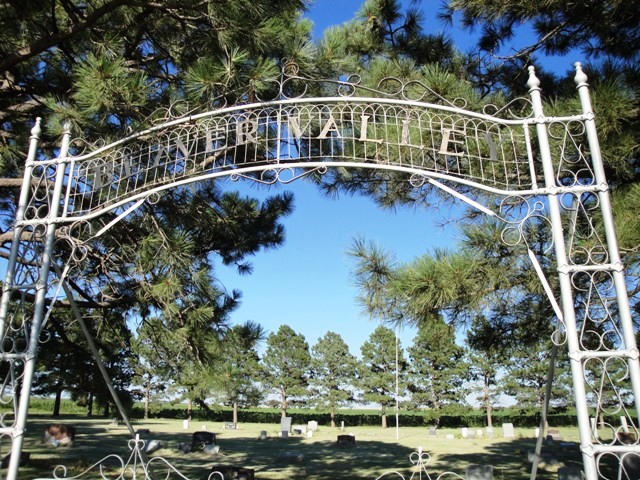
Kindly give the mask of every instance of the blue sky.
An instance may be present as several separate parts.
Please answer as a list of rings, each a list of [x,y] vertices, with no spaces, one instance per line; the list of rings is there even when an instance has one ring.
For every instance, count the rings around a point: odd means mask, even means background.
[[[349,345],[352,353],[358,355],[362,344],[378,325],[362,313],[356,302],[357,291],[351,277],[354,261],[346,255],[355,237],[362,237],[395,254],[398,261],[407,262],[438,247],[455,247],[457,235],[454,225],[445,229],[439,226],[442,220],[449,217],[450,212],[408,208],[403,208],[395,212],[380,210],[370,199],[359,197],[343,197],[336,200],[324,198],[313,187],[300,180],[280,188],[295,192],[295,212],[284,221],[287,239],[285,245],[279,249],[261,253],[252,259],[254,274],[241,277],[231,270],[221,266],[217,273],[228,289],[240,289],[243,293],[242,305],[232,314],[232,321],[238,323],[250,320],[260,323],[270,332],[275,332],[281,324],[286,324],[304,335],[310,347],[329,330],[339,333]],[[339,24],[351,19],[362,4],[362,0],[315,0],[307,15],[315,22],[314,36],[318,37],[330,25]],[[457,48],[466,49],[474,43],[471,34],[455,30],[454,40]],[[562,70],[571,68],[572,61],[562,59],[547,59],[546,67]],[[425,30],[433,33],[446,28],[425,13]],[[406,328],[400,335],[402,346],[407,347],[416,331]],[[244,185],[241,190],[258,197],[266,193]],[[440,2],[424,0],[418,7],[426,11]],[[402,0],[403,5],[409,5],[409,0]]]
[[[402,207],[394,212],[379,209],[370,198],[345,196],[338,199],[328,199],[322,196],[313,185],[298,180],[280,188],[276,191],[290,190],[295,194],[295,211],[283,221],[286,229],[286,242],[283,247],[260,253],[252,258],[253,274],[239,277],[233,270],[222,267],[217,272],[227,288],[237,288],[243,292],[242,306],[233,313],[232,320],[239,323],[249,320],[257,321],[270,332],[275,332],[281,324],[287,324],[297,332],[303,334],[311,346],[328,331],[339,333],[350,347],[351,353],[359,355],[361,346],[378,324],[364,315],[356,301],[358,292],[351,276],[354,263],[347,253],[356,237],[362,237],[393,253],[399,262],[407,262],[437,246],[444,247],[455,245],[455,229],[440,227],[439,220],[448,215],[447,210],[437,211]],[[241,191],[259,198],[269,192],[242,184]],[[406,328],[399,334],[404,347],[410,344],[414,330]]]

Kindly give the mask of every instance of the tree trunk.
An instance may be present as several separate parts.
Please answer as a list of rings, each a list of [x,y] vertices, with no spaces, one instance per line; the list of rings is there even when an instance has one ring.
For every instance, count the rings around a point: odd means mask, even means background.
[[[90,392],[88,398],[87,409],[87,415],[88,417],[92,417],[93,415],[93,392]]]
[[[60,415],[61,402],[62,388],[61,389],[60,387],[56,389],[53,410],[52,416],[57,417]]]
[[[281,389],[281,417],[286,417],[287,415],[287,400],[286,391],[283,389]]]
[[[330,413],[331,423],[331,427],[334,428],[335,428],[336,424],[335,423],[335,413],[333,409],[332,409]]]
[[[149,382],[145,387],[144,406],[144,413],[143,417],[146,421],[149,417],[149,413],[150,395],[151,387]]]
[[[238,422],[238,404],[237,402],[233,402],[233,423],[234,427],[236,427]]]
[[[192,400],[190,399],[191,398],[187,399],[187,420],[190,421],[192,420],[192,416],[193,408]]]
[[[384,405],[382,405],[381,412],[381,416],[382,428],[387,428],[387,424],[386,409]]]
[[[485,404],[487,420],[487,426],[492,428],[492,400],[491,395],[490,388],[487,382],[485,382],[484,391]]]

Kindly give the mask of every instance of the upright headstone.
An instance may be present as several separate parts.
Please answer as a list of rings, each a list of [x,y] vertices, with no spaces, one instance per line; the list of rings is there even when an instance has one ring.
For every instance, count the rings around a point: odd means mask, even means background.
[[[461,430],[461,434],[462,438],[467,438],[468,436],[468,428],[466,427],[462,427]]]
[[[183,420],[183,429],[185,429],[185,430],[189,428],[189,420]]]
[[[280,428],[281,432],[281,436],[284,438],[288,437],[288,435],[291,431],[292,418],[290,417],[281,417]]]
[[[493,438],[493,427],[486,427],[486,434],[488,438]]]
[[[503,437],[506,438],[515,438],[515,432],[514,427],[512,423],[504,423],[502,424],[503,432]]]
[[[317,431],[318,429],[318,422],[316,421],[308,421],[307,430],[312,431]]]
[[[431,427],[429,427],[429,437],[432,438],[436,438],[437,436],[437,428],[433,426]]]
[[[560,441],[561,439],[560,433],[558,430],[552,429],[547,431],[547,440],[556,441]]]
[[[582,473],[580,469],[576,467],[565,466],[558,469],[558,480],[582,480]]]
[[[620,416],[621,425],[622,429],[623,432],[628,433],[629,431],[627,420],[628,419],[624,416]]]
[[[488,465],[470,465],[466,470],[466,480],[493,480],[493,468]]]

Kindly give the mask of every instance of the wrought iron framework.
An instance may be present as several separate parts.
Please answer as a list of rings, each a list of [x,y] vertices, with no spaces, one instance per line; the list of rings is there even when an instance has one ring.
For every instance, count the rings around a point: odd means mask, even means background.
[[[482,113],[468,111],[462,100],[448,101],[420,83],[385,79],[375,89],[364,86],[357,77],[342,81],[321,81],[301,78],[293,65],[285,66],[281,77],[274,81],[276,97],[264,100],[248,94],[240,105],[220,105],[212,112],[163,119],[157,126],[105,146],[82,145],[82,140],[73,140],[67,126],[57,158],[43,159],[38,157],[39,122],[34,126],[15,223],[15,231],[0,307],[0,327],[3,386],[1,400],[9,412],[0,417],[0,445],[10,444],[12,454],[6,478],[16,479],[27,419],[27,409],[42,331],[71,270],[80,266],[93,242],[108,236],[112,227],[146,203],[153,203],[168,189],[218,177],[245,178],[264,183],[290,182],[307,175],[323,175],[331,168],[362,168],[402,172],[419,195],[437,188],[504,222],[503,241],[510,245],[530,245],[529,226],[546,223],[554,237],[543,257],[528,250],[558,316],[558,340],[570,356],[585,479],[604,478],[612,461],[623,479],[628,458],[640,456],[637,418],[640,369],[623,267],[618,250],[608,191],[585,74],[577,63],[575,80],[582,107],[581,111],[564,117],[545,117],[538,80],[532,67],[528,82],[530,97],[497,109],[488,106]],[[605,436],[592,420],[604,413],[621,417],[620,425],[607,425],[612,432]],[[554,294],[540,265],[556,263],[558,292]]]

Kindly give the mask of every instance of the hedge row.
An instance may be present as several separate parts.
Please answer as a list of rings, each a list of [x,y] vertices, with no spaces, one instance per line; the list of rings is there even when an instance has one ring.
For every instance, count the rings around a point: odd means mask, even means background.
[[[427,427],[435,425],[441,428],[460,428],[464,427],[479,428],[486,426],[486,417],[482,411],[460,408],[453,412],[438,412],[430,410],[421,412],[400,412],[399,417],[400,426]],[[495,426],[499,426],[503,423],[510,423],[519,428],[534,428],[540,424],[540,412],[515,409],[501,409],[495,411],[492,421]],[[343,421],[345,426],[380,426],[382,417],[378,410],[340,410],[336,415],[336,425],[340,426]],[[279,425],[282,413],[277,408],[249,408],[239,410],[239,423],[258,423]],[[291,409],[287,412],[292,419],[293,424],[305,424],[310,421],[317,421],[320,426],[331,426],[330,413],[313,410]],[[223,423],[232,421],[232,410],[227,407],[217,407],[208,410],[197,408],[190,413],[193,420],[219,422]],[[150,416],[154,418],[179,419],[188,419],[188,413],[184,405],[156,404],[151,407]],[[549,425],[560,427],[576,426],[575,414],[562,412],[549,415],[548,420]],[[30,403],[31,413],[51,414],[54,400],[46,398],[32,397]],[[86,407],[80,407],[66,398],[62,403],[62,414],[86,414]],[[131,418],[143,419],[143,407],[137,403],[128,413]],[[393,427],[396,422],[395,415],[391,411],[387,416],[387,425]],[[617,418],[605,419],[613,424],[619,421]],[[117,415],[116,411],[111,414]]]
[[[404,412],[399,415],[400,426],[425,427],[436,425],[441,428],[453,428],[472,427],[481,428],[486,426],[486,415],[477,413],[452,415],[440,414],[430,411],[415,413],[408,413]],[[379,412],[346,411],[342,410],[336,414],[335,419],[339,427],[343,421],[345,426],[379,426],[381,422],[381,416]],[[281,410],[265,409],[243,409],[238,411],[238,422],[244,423],[280,424]],[[503,414],[493,416],[493,424],[511,423],[518,427],[537,427],[540,422],[540,414]],[[330,414],[326,412],[293,410],[288,412],[293,424],[306,424],[310,421],[317,421],[320,426],[330,426],[331,421]],[[219,422],[231,422],[233,413],[227,409],[205,410],[198,409],[191,412],[192,420]],[[184,409],[166,408],[152,412],[152,417],[163,418],[186,419],[189,413]],[[556,414],[548,416],[548,423],[556,427],[577,425],[575,416],[567,414]],[[394,414],[389,414],[387,418],[387,426],[395,426],[396,418]],[[142,410],[136,407],[132,413],[133,418],[142,418]]]

